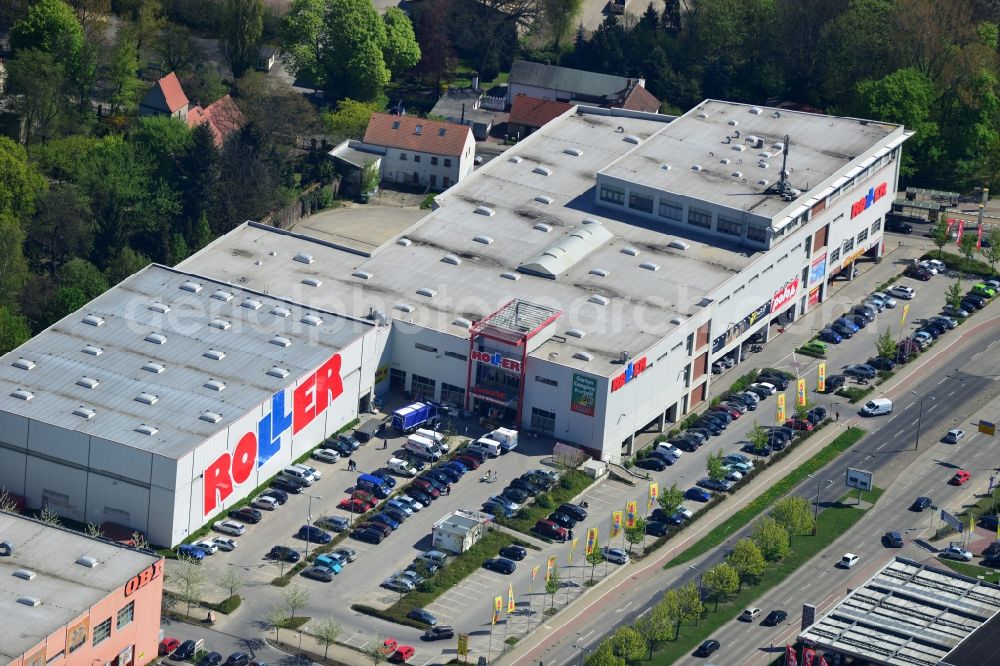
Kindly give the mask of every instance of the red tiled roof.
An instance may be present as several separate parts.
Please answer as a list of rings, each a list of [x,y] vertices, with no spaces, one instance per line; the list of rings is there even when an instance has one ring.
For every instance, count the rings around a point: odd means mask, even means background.
[[[637,111],[641,111],[653,113],[658,112],[661,104],[660,101],[642,86],[636,84],[626,93],[623,100],[620,105],[620,108]]]
[[[467,126],[404,115],[396,115],[377,113],[370,118],[364,137],[364,142],[375,145],[423,152],[446,156],[460,156],[471,131]]]
[[[207,123],[212,131],[215,138],[215,145],[221,146],[225,138],[242,126],[244,122],[244,117],[231,97],[227,94],[204,109],[198,105],[188,110],[187,123],[189,127],[193,128],[202,123]]]
[[[520,94],[514,98],[511,107],[508,122],[514,124],[535,128],[540,128],[548,122],[571,109],[574,105],[564,102],[544,100]]]
[[[175,73],[171,72],[159,80],[155,85],[159,88],[163,98],[170,113],[174,113],[189,103],[189,101],[185,94]]]

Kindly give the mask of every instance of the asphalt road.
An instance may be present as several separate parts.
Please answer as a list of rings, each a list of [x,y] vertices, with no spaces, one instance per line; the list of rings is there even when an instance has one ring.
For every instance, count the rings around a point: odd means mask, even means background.
[[[806,582],[816,577],[816,566],[829,572],[845,550],[852,550],[868,562],[881,547],[878,537],[890,527],[911,524],[894,520],[889,512],[906,508],[919,494],[929,494],[940,506],[958,508],[957,503],[948,503],[955,497],[971,494],[972,485],[954,488],[946,484],[956,467],[966,466],[973,474],[973,481],[983,483],[992,460],[983,448],[976,448],[978,435],[966,438],[957,448],[935,443],[925,457],[931,462],[908,469],[902,486],[893,489],[879,501],[876,512],[859,522],[858,528],[834,544],[813,562],[795,575]],[[1000,391],[996,379],[1000,374],[1000,346],[991,331],[981,331],[943,351],[945,360],[956,360],[911,386],[915,392],[936,398],[925,400],[921,428],[921,444],[925,451],[952,426],[974,431],[967,417]],[[917,457],[912,450],[916,435],[918,399],[907,388],[894,391],[895,410],[892,416],[858,420],[870,433],[822,472],[793,491],[812,500],[819,493],[821,504],[837,500],[845,492],[844,479],[847,466],[874,471],[875,484],[882,487]],[[621,623],[632,623],[658,602],[666,588],[698,581],[698,573],[722,561],[728,546],[749,533],[749,528],[734,535],[716,551],[693,562],[687,570],[667,572],[660,585],[637,588],[617,610],[613,623],[602,613],[583,614],[573,632],[546,653],[544,663],[561,665],[575,663],[583,650],[594,648]],[[843,587],[843,579],[832,575],[828,581],[795,593],[785,606],[797,628],[802,603],[817,602]],[[712,663],[743,663],[755,653],[744,648],[733,649],[732,644],[746,638],[747,625],[734,622],[715,638],[733,651],[733,658],[726,658],[724,649],[712,656]],[[782,606],[794,584],[790,584],[757,604],[766,611]],[[779,641],[782,632],[754,626],[762,641]],[[842,408],[841,423],[846,425],[849,417]],[[705,663],[693,658],[678,663]],[[989,310],[977,318],[980,323],[988,316]],[[867,569],[861,568],[850,573],[860,575]],[[882,514],[891,516],[883,523]],[[947,344],[946,337],[936,344]]]

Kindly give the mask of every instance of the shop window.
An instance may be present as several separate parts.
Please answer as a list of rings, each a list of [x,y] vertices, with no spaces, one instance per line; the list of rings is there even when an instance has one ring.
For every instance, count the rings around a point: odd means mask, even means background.
[[[110,637],[112,619],[110,617],[94,627],[93,634],[92,645],[96,646],[102,643]]]
[[[457,359],[467,363],[468,358],[467,355],[451,351],[444,352],[445,356]]]
[[[712,212],[694,208],[689,208],[688,215],[688,223],[694,226],[710,229],[712,225]]]
[[[653,200],[651,197],[636,193],[630,191],[629,200],[629,208],[648,213],[651,213],[653,208]]]
[[[744,227],[742,222],[727,217],[719,216],[717,223],[717,231],[720,233],[735,236],[742,236]]]
[[[415,400],[434,399],[436,384],[435,380],[413,374],[412,379],[411,391]]]
[[[532,406],[531,421],[530,421],[532,430],[536,430],[548,434],[554,433],[556,416],[555,413],[540,409]]]
[[[431,346],[421,343],[415,343],[414,345],[416,349],[417,349],[433,353],[435,353],[438,351],[436,347]]]
[[[868,229],[863,229],[857,236],[857,243],[860,244],[865,241],[868,237],[869,233]]]
[[[680,222],[682,221],[683,210],[682,206],[676,204],[671,202],[661,200],[659,204],[659,215],[669,220]]]
[[[406,378],[406,372],[402,370],[391,368],[390,371],[390,390],[402,391],[405,390]]]
[[[460,407],[464,406],[465,400],[465,390],[464,388],[452,385],[442,382],[441,393],[441,401],[445,403],[449,403]]]
[[[117,621],[116,626],[118,630],[132,623],[134,618],[134,601],[130,601],[127,605],[118,611],[117,616]]]
[[[874,234],[881,230],[882,222],[882,218],[878,218],[871,226],[871,233]]]
[[[845,255],[851,251],[854,247],[854,241],[853,237],[843,241],[842,250]]]
[[[624,191],[604,185],[601,185],[600,192],[600,200],[620,205],[624,205]]]

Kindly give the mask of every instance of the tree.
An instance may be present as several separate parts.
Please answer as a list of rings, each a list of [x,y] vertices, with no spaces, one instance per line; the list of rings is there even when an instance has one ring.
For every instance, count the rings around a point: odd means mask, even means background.
[[[635,524],[632,528],[626,527],[624,531],[625,540],[629,543],[629,553],[632,553],[632,547],[636,544],[644,543],[645,535],[646,521],[641,518],[636,518]]]
[[[768,445],[770,438],[770,434],[765,428],[755,421],[753,427],[748,433],[748,437],[753,446],[754,455],[760,455]]]
[[[960,278],[957,278],[954,283],[947,288],[945,296],[947,304],[956,309],[960,309],[962,301],[964,297],[964,289]]]
[[[771,512],[771,516],[791,535],[802,535],[811,533],[814,525],[810,503],[806,498],[796,495],[790,495],[776,502]]]
[[[587,563],[591,564],[592,569],[590,582],[593,583],[595,567],[605,561],[603,555],[600,549],[595,547],[592,552],[585,556]]]
[[[939,219],[933,223],[930,233],[931,240],[937,247],[940,253],[949,241],[949,225],[945,219]]]
[[[363,169],[361,175],[361,194],[369,196],[375,193],[381,180],[381,177],[378,165],[373,161],[367,161]]]
[[[90,256],[93,240],[93,230],[85,201],[74,186],[67,184],[55,184],[39,198],[36,213],[28,225],[24,247],[25,254],[34,269],[54,274],[73,257]]]
[[[107,291],[109,285],[105,277],[96,266],[84,259],[76,258],[66,263],[59,271],[57,279],[60,285],[64,287],[74,287],[80,290],[88,301]]]
[[[753,525],[751,537],[760,549],[766,560],[771,561],[779,561],[790,552],[790,541],[788,532],[773,517],[766,516]]]
[[[704,612],[704,607],[701,600],[701,590],[692,582],[677,589],[679,606],[679,619],[677,627],[677,632],[678,636],[681,622],[689,622],[696,621]]]
[[[0,488],[0,513],[18,513],[18,507],[17,503],[7,490],[4,488]]]
[[[298,76],[305,79],[315,85],[323,85],[322,61],[324,44],[324,19],[325,4],[324,0],[294,0],[283,19],[281,28],[284,48],[289,60],[290,69]]]
[[[21,221],[27,221],[35,211],[36,199],[45,192],[46,182],[34,166],[29,162],[26,150],[5,136],[0,136],[0,212],[6,211],[18,216]]]
[[[117,284],[126,278],[148,266],[151,262],[149,258],[129,247],[125,247],[119,252],[111,256],[107,263],[108,265],[104,272],[107,279],[110,284]]]
[[[679,613],[679,604],[676,591],[668,590],[665,594],[663,599],[651,608],[649,613],[638,619],[635,624],[635,628],[647,643],[651,652],[656,643],[662,642],[670,639],[674,632],[674,626]]]
[[[121,34],[118,43],[112,51],[111,56],[109,79],[109,113],[113,116],[130,112],[138,103],[141,83],[136,74],[139,68],[139,54],[134,41],[125,31]]]
[[[263,26],[264,9],[262,0],[226,0],[226,15],[224,23],[223,50],[233,72],[234,78],[239,78],[256,63]]]
[[[585,662],[586,666],[626,666],[625,659],[615,654],[611,639],[602,642],[597,649],[592,652],[586,657]]]
[[[417,64],[421,58],[421,50],[415,36],[413,26],[408,16],[398,7],[389,7],[383,14],[382,19],[385,25],[386,42],[383,51],[385,63],[392,75],[397,77]]]
[[[65,65],[78,55],[83,44],[83,30],[72,9],[62,0],[39,0],[29,8],[26,16],[14,24],[11,31],[11,45],[15,51],[35,49],[52,55],[55,61]]]
[[[282,596],[283,608],[286,612],[289,619],[295,617],[295,613],[300,609],[305,607],[309,602],[309,591],[305,588],[296,586],[292,586],[285,589]]]
[[[559,575],[558,567],[554,567],[545,583],[545,590],[550,599],[549,604],[551,610],[554,606],[554,597],[561,587],[561,581]]]
[[[717,611],[720,599],[725,598],[737,592],[741,584],[739,576],[735,568],[726,563],[721,563],[705,571],[703,578],[703,584],[715,600],[715,607]]]
[[[23,255],[24,233],[20,222],[11,211],[0,210],[0,307],[7,306],[12,307],[17,300],[19,294],[28,277],[27,263]]]
[[[163,15],[163,9],[160,0],[139,0],[140,4],[133,14],[136,23],[135,40],[137,50],[141,50],[145,39],[156,35],[168,24],[167,20]]]
[[[963,233],[959,244],[959,248],[962,254],[966,258],[965,268],[967,272],[971,272],[972,259],[977,250],[978,240],[977,234],[968,231]]]
[[[47,525],[55,527],[61,525],[59,514],[47,504],[46,504],[38,515],[37,517],[39,521]]]
[[[982,251],[983,255],[990,264],[991,272],[996,272],[996,264],[1000,259],[1000,226],[993,225],[990,229],[989,233],[985,235]]]
[[[422,57],[415,68],[424,82],[433,82],[435,89],[440,89],[442,82],[452,79],[458,62],[454,46],[448,32],[440,27],[449,23],[449,0],[429,0],[420,11],[414,29]]]
[[[214,143],[214,136],[206,124],[200,124],[192,130],[184,152],[178,158],[179,186],[181,202],[181,212],[186,224],[190,226],[187,240],[190,247],[199,249],[212,239],[207,215],[212,206],[219,177],[219,152]]]
[[[189,71],[204,58],[204,54],[194,41],[188,29],[175,23],[170,23],[165,29],[156,36],[153,47],[154,51],[161,60],[161,67],[166,71],[184,73]]]
[[[375,666],[377,666],[388,658],[392,654],[392,650],[385,645],[385,639],[380,633],[374,633],[362,647],[361,652],[369,658]]]
[[[552,42],[553,51],[559,52],[564,39],[569,36],[572,27],[576,24],[582,5],[582,0],[540,0],[541,11],[548,28],[548,34]]]
[[[876,355],[883,358],[895,359],[897,348],[896,342],[890,329],[886,329],[877,337],[875,343]]]
[[[647,642],[643,637],[635,628],[628,626],[620,626],[609,639],[614,653],[628,662],[637,661],[646,655],[647,649]]]
[[[324,653],[324,660],[327,659],[329,647],[336,643],[343,630],[342,626],[333,618],[328,617],[313,623],[313,635],[317,642],[325,648]]]
[[[66,99],[64,94],[65,70],[50,53],[34,49],[25,49],[18,52],[8,65],[7,91],[14,96],[13,105],[23,118],[25,133],[25,144],[30,145],[36,136],[49,137],[53,135],[53,130],[65,107]]]
[[[728,472],[723,463],[724,455],[720,449],[717,453],[708,455],[706,463],[707,471],[709,478],[715,481],[719,481],[723,480]]]
[[[25,317],[12,313],[7,307],[0,305],[0,355],[4,354],[19,346],[31,338],[31,330]]]
[[[736,571],[739,576],[741,589],[743,583],[757,579],[766,569],[767,563],[760,549],[751,539],[743,538],[736,542],[732,550],[726,559],[727,563]]]
[[[324,113],[322,117],[325,130],[334,136],[336,140],[349,139],[361,139],[373,114],[378,111],[378,104],[360,102],[350,99],[342,99],[337,103],[336,110]]]
[[[678,488],[676,484],[672,484],[670,488],[662,491],[656,499],[661,509],[669,516],[674,515],[683,503],[684,497],[684,493]]]
[[[226,590],[231,598],[239,594],[244,587],[246,587],[248,580],[241,570],[235,567],[231,566],[225,569],[222,575],[218,577],[217,581],[220,587]]]
[[[171,578],[175,579],[178,599],[187,604],[187,614],[190,615],[192,605],[200,603],[202,594],[207,581],[207,574],[197,561],[187,556],[178,556],[176,565],[171,573]]]
[[[282,609],[276,608],[271,608],[261,619],[265,630],[274,629],[276,633],[275,636],[275,640],[280,640],[280,630],[285,623],[286,619],[285,615]]]

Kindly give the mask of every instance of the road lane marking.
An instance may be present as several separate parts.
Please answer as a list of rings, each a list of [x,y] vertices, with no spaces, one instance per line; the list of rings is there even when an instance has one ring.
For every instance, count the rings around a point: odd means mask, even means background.
[[[876,450],[881,450],[886,444],[887,443],[882,443],[884,444],[879,445]]]
[[[907,410],[911,408],[915,403],[916,402],[912,402],[903,409],[905,409]]]
[[[929,412],[934,410],[936,408],[937,404],[935,403],[931,405],[928,410]]]
[[[943,377],[938,383],[939,385],[944,382],[947,381],[948,377]]]
[[[957,391],[953,390],[946,395],[950,396],[954,394]]]

